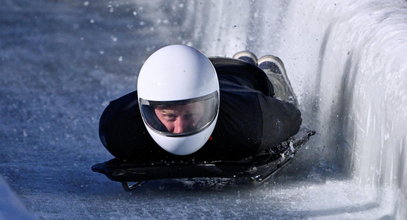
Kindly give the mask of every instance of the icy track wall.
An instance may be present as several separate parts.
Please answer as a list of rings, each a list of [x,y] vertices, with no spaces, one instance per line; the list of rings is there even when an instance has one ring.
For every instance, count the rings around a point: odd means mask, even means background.
[[[196,4],[188,6],[203,12],[194,15],[194,23],[202,25],[195,29],[195,37],[209,55],[231,55],[239,49],[250,49],[260,56],[270,52],[283,59],[294,89],[299,97],[306,125],[310,126],[318,131],[312,151],[308,156],[310,163],[324,163],[333,164],[344,178],[350,178],[357,184],[365,184],[377,187],[378,195],[384,193],[383,189],[391,188],[394,195],[394,206],[397,217],[406,216],[407,174],[407,123],[407,1],[389,1],[381,0],[373,1],[361,0],[357,1],[349,0],[343,1],[310,0],[290,2],[266,1],[240,2],[236,4],[231,1],[223,1],[215,3]]]

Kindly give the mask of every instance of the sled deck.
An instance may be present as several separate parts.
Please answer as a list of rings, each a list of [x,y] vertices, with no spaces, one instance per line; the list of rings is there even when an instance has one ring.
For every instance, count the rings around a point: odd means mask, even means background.
[[[273,151],[266,151],[253,157],[249,157],[242,160],[236,161],[214,160],[216,161],[195,161],[191,160],[185,161],[163,161],[165,160],[138,163],[119,159],[116,158],[105,162],[96,164],[92,166],[92,171],[104,174],[110,179],[114,181],[122,182],[125,189],[129,191],[140,186],[143,182],[155,179],[178,178],[211,177],[231,178],[248,177],[252,180],[258,182],[262,182],[268,178],[291,160],[295,154],[310,138],[316,132],[302,127],[299,132],[287,140],[283,142]],[[127,184],[130,182],[136,182],[134,186]]]

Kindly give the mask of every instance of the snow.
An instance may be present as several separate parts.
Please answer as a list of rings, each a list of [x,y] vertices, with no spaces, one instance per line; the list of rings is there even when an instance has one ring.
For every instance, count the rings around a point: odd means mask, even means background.
[[[290,218],[333,219],[404,219],[407,215],[407,139],[405,122],[407,118],[407,21],[407,2],[400,0],[327,1],[323,0],[288,1],[202,1],[163,1],[151,3],[147,0],[88,1],[4,0],[0,6],[0,173],[9,185],[0,180],[0,211],[17,214],[26,207],[29,213],[41,219],[177,219],[181,218],[220,219],[271,219]],[[284,62],[295,91],[299,97],[305,125],[317,130],[318,134],[298,153],[293,163],[264,185],[256,187],[221,179],[167,180],[151,181],[134,193],[124,192],[119,184],[89,170],[92,165],[112,158],[98,140],[98,119],[108,102],[135,89],[138,71],[146,58],[154,51],[162,46],[176,43],[189,44],[212,56],[230,56],[239,50],[248,49],[260,56],[270,54],[278,55]],[[18,203],[12,194],[16,194],[24,205]]]

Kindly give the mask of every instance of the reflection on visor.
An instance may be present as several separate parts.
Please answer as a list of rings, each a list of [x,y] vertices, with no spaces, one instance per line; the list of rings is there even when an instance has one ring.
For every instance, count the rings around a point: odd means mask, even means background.
[[[192,99],[177,101],[149,101],[140,98],[140,108],[142,116],[146,124],[155,131],[166,136],[184,136],[194,134],[204,129],[210,125],[216,117],[218,110],[218,94],[217,91],[205,96]]]

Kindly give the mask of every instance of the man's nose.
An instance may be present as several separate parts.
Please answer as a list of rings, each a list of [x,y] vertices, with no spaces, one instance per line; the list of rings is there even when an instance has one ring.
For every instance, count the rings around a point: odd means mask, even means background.
[[[174,132],[172,133],[177,133],[177,134],[185,132],[187,124],[185,120],[180,117],[178,117],[175,122],[174,127]]]

